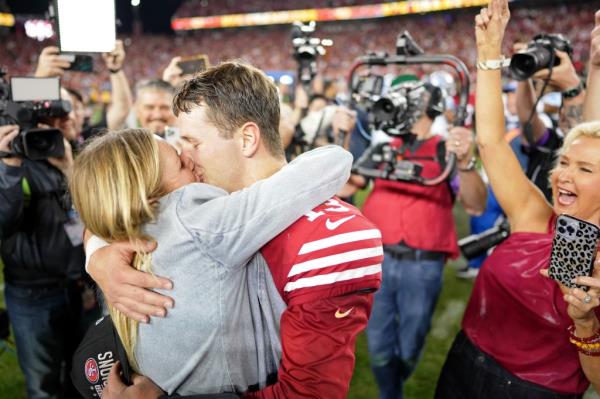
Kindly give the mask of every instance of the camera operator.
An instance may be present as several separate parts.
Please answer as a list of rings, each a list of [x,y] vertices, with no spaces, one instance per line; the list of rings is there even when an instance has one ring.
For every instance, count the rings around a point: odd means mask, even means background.
[[[471,215],[482,212],[486,202],[486,190],[481,178],[475,169],[473,160],[474,140],[472,132],[464,127],[455,127],[450,130],[446,141],[431,130],[433,121],[443,110],[441,89],[425,84],[418,107],[409,107],[415,114],[402,117],[415,122],[408,128],[411,134],[401,136],[391,142],[392,147],[399,148],[402,159],[420,163],[423,167],[423,176],[434,176],[439,174],[441,169],[440,160],[444,160],[446,152],[454,152],[457,157],[458,176],[456,181],[430,186],[376,179],[372,190],[363,207],[363,212],[382,232],[384,247],[383,280],[381,288],[376,294],[367,332],[371,364],[380,392],[380,398],[401,398],[404,382],[415,368],[431,324],[431,317],[441,289],[443,266],[447,258],[458,256],[457,240],[452,211],[455,197]],[[408,87],[412,90],[419,89],[421,82],[409,81],[405,77],[398,87]]]
[[[589,121],[600,120],[600,102],[597,100],[600,99],[600,10],[595,13],[595,26],[591,34],[591,39],[590,58],[587,91],[588,89],[586,100],[584,106],[584,120]]]
[[[519,81],[517,85],[517,108],[519,121],[522,129],[522,147],[527,157],[526,175],[544,194],[550,202],[552,196],[548,179],[549,173],[553,166],[556,150],[562,145],[563,137],[558,128],[563,132],[568,132],[573,127],[582,121],[583,102],[585,95],[585,90],[582,82],[575,71],[571,57],[567,52],[555,49],[555,55],[561,62],[551,70],[547,68],[537,72],[529,79]],[[542,96],[547,93],[536,93],[534,86],[534,80],[538,89],[547,83],[548,88],[547,92],[557,92],[562,94],[562,104],[560,108],[558,126],[548,126],[543,120],[540,114],[535,109],[537,95]],[[513,49],[517,54],[527,50],[527,45],[522,43],[515,43]]]
[[[4,263],[5,299],[16,342],[19,364],[24,374],[29,397],[75,397],[75,392],[67,376],[72,356],[85,328],[82,324],[82,298],[84,286],[84,255],[82,243],[83,227],[74,211],[66,188],[73,162],[71,147],[69,143],[75,133],[74,125],[68,116],[40,118],[38,127],[51,127],[61,129],[65,149],[63,157],[34,160],[14,155],[12,142],[20,133],[20,128],[15,125],[0,126],[0,150],[3,156],[0,160],[0,253]],[[63,99],[69,98],[63,89],[61,95]]]

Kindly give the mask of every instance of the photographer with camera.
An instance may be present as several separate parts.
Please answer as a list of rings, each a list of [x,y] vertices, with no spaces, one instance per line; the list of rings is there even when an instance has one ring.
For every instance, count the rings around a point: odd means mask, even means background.
[[[441,289],[443,266],[447,258],[459,256],[452,210],[456,198],[470,214],[482,213],[486,198],[485,186],[475,168],[473,157],[474,141],[472,131],[463,127],[450,128],[446,142],[431,130],[435,118],[443,112],[443,96],[440,89],[410,77],[399,77],[388,93],[390,100],[402,95],[406,99],[408,112],[401,114],[400,119],[388,123],[408,132],[392,140],[391,146],[399,151],[398,156],[404,160],[421,164],[426,177],[439,175],[447,153],[452,152],[457,156],[457,179],[430,186],[398,181],[376,179],[373,188],[364,205],[363,212],[382,232],[384,246],[383,279],[381,289],[376,293],[371,317],[367,329],[370,360],[382,399],[402,397],[404,381],[409,377],[416,366],[431,324],[431,318]],[[397,98],[397,104],[403,103]]]
[[[569,41],[561,35],[553,34],[549,35],[538,35],[527,45],[523,43],[515,43],[513,49],[516,54],[512,57],[510,68],[513,74],[518,80],[516,95],[518,116],[522,131],[521,145],[527,159],[526,174],[542,191],[549,201],[552,196],[548,181],[549,173],[553,166],[557,151],[562,144],[563,136],[559,129],[565,133],[582,121],[582,110],[585,93],[585,87],[575,70],[572,59],[572,49]],[[542,96],[552,92],[560,93],[562,101],[559,111],[558,123],[554,122],[545,123],[536,107]]]
[[[70,106],[68,102],[55,100],[30,103],[5,102],[2,109],[4,124],[11,120],[10,108],[18,107],[22,110],[30,110],[30,121],[18,120],[21,125],[7,124],[0,126],[0,252],[4,265],[5,299],[16,342],[19,364],[25,376],[28,396],[32,398],[45,397],[57,398],[76,397],[71,382],[67,377],[72,355],[86,327],[82,325],[83,310],[82,305],[84,266],[84,255],[82,241],[83,227],[72,207],[66,187],[73,163],[73,158],[69,140],[74,136],[74,127],[69,118]],[[62,89],[61,98],[68,98],[68,93]],[[52,104],[44,109],[46,103]]]

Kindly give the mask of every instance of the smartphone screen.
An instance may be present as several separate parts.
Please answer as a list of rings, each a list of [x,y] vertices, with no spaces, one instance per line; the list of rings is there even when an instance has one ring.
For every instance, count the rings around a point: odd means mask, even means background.
[[[90,55],[84,54],[61,54],[60,57],[65,60],[71,63],[70,67],[66,70],[70,70],[82,72],[93,72],[93,59]]]
[[[60,79],[57,77],[45,78],[23,77],[11,77],[11,91],[12,101],[19,102],[24,101],[60,100]]]
[[[197,55],[199,56],[190,57],[182,59],[177,65],[182,71],[182,75],[190,74],[194,74],[206,70],[208,66],[208,59],[206,55]]]
[[[59,39],[59,47],[62,52],[111,52],[115,47],[116,34],[115,11],[115,0],[55,0],[55,8],[57,19]]]

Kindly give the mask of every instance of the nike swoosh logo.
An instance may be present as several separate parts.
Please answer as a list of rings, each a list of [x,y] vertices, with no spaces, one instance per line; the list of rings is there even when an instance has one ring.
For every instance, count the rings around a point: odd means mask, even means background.
[[[346,222],[354,218],[357,215],[352,215],[345,218],[340,219],[334,222],[333,222],[328,218],[326,221],[326,225],[327,229],[332,230],[334,230],[341,225]]]
[[[335,318],[337,318],[338,319],[347,317],[352,311],[355,308],[353,307],[344,312],[340,312],[340,309],[338,309],[335,313]]]

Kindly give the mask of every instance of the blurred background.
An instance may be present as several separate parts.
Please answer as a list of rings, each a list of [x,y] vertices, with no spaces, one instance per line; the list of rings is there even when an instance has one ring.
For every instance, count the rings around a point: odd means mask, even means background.
[[[473,74],[476,56],[473,29],[473,19],[483,1],[424,1],[421,9],[414,0],[410,9],[385,8],[382,0],[243,0],[116,0],[117,35],[124,43],[126,58],[123,68],[131,86],[144,79],[159,78],[173,57],[206,54],[213,65],[222,60],[243,59],[262,69],[278,81],[284,99],[291,100],[297,69],[291,38],[291,22],[295,20],[316,20],[318,37],[332,39],[333,44],[318,61],[318,73],[325,83],[338,82],[344,86],[354,59],[371,51],[387,51],[394,54],[396,36],[403,30],[409,31],[421,47],[428,53],[452,54],[464,61]],[[526,42],[540,32],[561,32],[571,40],[575,69],[583,77],[589,55],[589,33],[593,25],[594,11],[600,7],[600,1],[582,0],[515,0],[511,2],[512,19],[505,43]],[[48,0],[0,0],[0,66],[11,76],[33,75],[42,48],[58,43],[55,28],[48,12],[50,5]],[[449,263],[445,273],[443,289],[434,317],[433,327],[427,339],[424,356],[406,388],[406,397],[410,399],[430,398],[449,347],[457,331],[472,285],[472,280],[457,279],[455,270],[466,265],[463,258]],[[79,91],[84,97],[86,116],[91,122],[102,115],[102,108],[112,101],[109,72],[103,66],[99,55],[94,55],[96,73],[68,72],[63,77],[64,84]],[[25,398],[24,382],[12,346],[2,343],[0,349],[0,398]],[[349,398],[377,398],[377,388],[369,367],[365,336],[361,336],[357,348],[357,362]],[[457,207],[455,213],[459,235],[463,237],[469,235],[467,215]],[[360,206],[365,195],[364,191],[356,196],[356,203]],[[3,285],[0,285],[0,307],[4,307],[3,298]],[[428,72],[420,67],[414,73]]]

